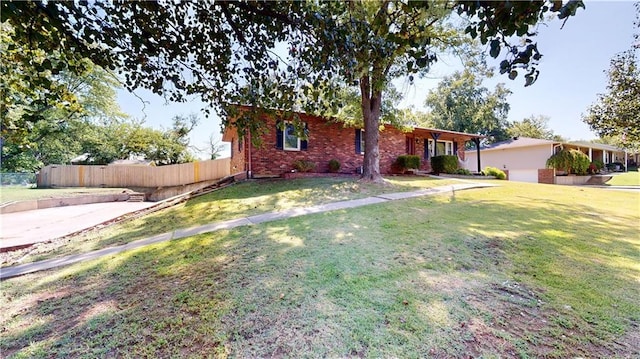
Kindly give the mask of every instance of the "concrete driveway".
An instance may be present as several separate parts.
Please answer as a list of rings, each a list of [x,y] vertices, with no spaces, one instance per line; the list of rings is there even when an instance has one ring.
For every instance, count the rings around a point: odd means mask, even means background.
[[[52,240],[81,230],[86,229],[126,214],[150,207],[157,204],[153,202],[109,202],[82,205],[50,208],[4,214],[0,214],[0,249],[22,246]]]

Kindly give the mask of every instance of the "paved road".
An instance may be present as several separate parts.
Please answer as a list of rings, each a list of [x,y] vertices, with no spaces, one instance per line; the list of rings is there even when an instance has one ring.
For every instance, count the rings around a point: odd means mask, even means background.
[[[0,215],[0,248],[4,248],[49,241],[99,224],[129,213],[152,206],[157,203],[149,202],[108,202],[73,206],[59,207],[11,213]]]

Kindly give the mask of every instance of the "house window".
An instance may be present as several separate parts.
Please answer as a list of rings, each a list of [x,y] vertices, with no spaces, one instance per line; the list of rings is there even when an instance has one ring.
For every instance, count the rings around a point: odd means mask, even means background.
[[[452,141],[437,141],[434,147],[433,142],[433,140],[429,140],[429,147],[431,151],[432,156],[449,155],[453,155],[454,153],[453,147],[454,147]]]
[[[356,153],[363,155],[364,153],[364,130],[357,128],[356,131]]]
[[[295,151],[299,151],[301,148],[301,143],[300,139],[296,134],[295,128],[293,124],[287,122],[284,132],[284,150]]]
[[[306,151],[308,147],[308,140],[302,139],[297,135],[296,130],[294,124],[287,122],[282,127],[282,122],[278,121],[276,125],[276,148],[280,150],[293,151]],[[307,124],[303,122],[305,136],[309,137],[308,136],[308,131]]]
[[[445,144],[445,151],[446,155],[452,155],[454,154],[453,149],[453,142],[450,141],[446,141]]]
[[[356,129],[355,132],[355,153],[360,154],[364,154],[365,152],[365,131],[362,129]]]

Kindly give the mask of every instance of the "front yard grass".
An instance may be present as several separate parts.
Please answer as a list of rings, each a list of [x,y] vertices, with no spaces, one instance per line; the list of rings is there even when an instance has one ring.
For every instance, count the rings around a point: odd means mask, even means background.
[[[182,228],[185,228],[260,214],[339,201],[362,198],[386,193],[407,191],[459,183],[454,180],[444,180],[421,176],[389,176],[386,185],[359,182],[355,177],[318,178],[285,180],[279,179],[248,181],[240,183],[149,215],[69,238],[48,243],[44,243],[16,252],[0,254],[3,266],[14,264],[18,259],[22,263],[46,259],[59,256],[81,253],[121,244]]]
[[[639,357],[640,351],[640,241],[637,224],[639,194],[587,188],[500,182],[501,187],[457,192],[288,219],[162,243],[62,269],[2,281],[0,350],[5,357],[280,357]]]
[[[640,186],[640,171],[631,171],[623,173],[615,173],[611,180],[610,180],[605,184],[612,186]]]

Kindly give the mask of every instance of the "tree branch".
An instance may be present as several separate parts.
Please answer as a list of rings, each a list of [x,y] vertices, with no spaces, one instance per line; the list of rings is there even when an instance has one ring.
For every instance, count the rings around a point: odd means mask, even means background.
[[[246,44],[248,43],[245,38],[238,26],[233,19],[231,14],[226,6],[221,6],[221,9],[226,18],[229,25],[236,35],[236,36],[241,43]]]

